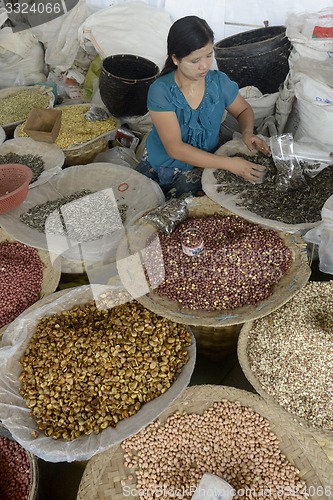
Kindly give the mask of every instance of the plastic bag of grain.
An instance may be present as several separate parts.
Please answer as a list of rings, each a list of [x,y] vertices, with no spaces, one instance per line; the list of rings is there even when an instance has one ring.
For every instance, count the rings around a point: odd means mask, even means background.
[[[195,365],[195,339],[187,328],[162,318],[160,322],[141,306],[126,301],[128,297],[121,286],[106,287],[97,285],[77,287],[66,292],[60,292],[40,302],[16,319],[5,331],[0,352],[0,418],[16,440],[27,450],[46,461],[57,462],[86,460],[118,443],[139,431],[151,422],[183,392],[189,383]],[[71,315],[71,308],[84,307],[91,302],[97,317],[102,318],[103,311],[114,314],[117,307],[133,308],[131,313],[120,316],[114,323],[110,315],[108,321],[108,334],[101,323],[92,322],[88,327],[93,311],[80,310],[80,323],[67,330],[63,325],[61,317],[57,316],[61,325],[56,326],[46,343],[42,333],[39,365],[45,367],[44,388],[54,381],[48,375],[50,359],[52,363],[53,376],[61,375],[55,386],[62,385],[64,393],[52,396],[52,404],[48,399],[47,390],[43,390],[40,383],[39,388],[44,395],[41,411],[48,411],[44,404],[55,405],[59,412],[52,427],[48,426],[47,434],[39,427],[20,392],[22,369],[20,362],[41,320],[49,321],[51,315],[65,313]],[[183,353],[184,362],[170,386],[161,393],[154,370],[162,366],[158,360],[154,363],[152,358],[146,372],[134,372],[130,359],[136,356],[128,352],[128,344],[123,348],[119,337],[117,344],[112,344],[109,334],[118,336],[121,329],[126,342],[125,329],[127,325],[132,334],[138,326],[140,334],[136,338],[136,353],[140,348],[140,339],[149,339],[150,350],[154,349],[154,335],[160,335],[162,325]],[[147,402],[143,401],[136,413],[130,412],[121,396],[141,385],[133,380],[141,380],[155,395]],[[119,385],[109,372],[111,364],[118,360],[124,359],[132,375],[142,375],[137,379],[132,379],[132,386]],[[114,409],[114,403],[119,400],[118,408],[124,412],[116,425],[105,419],[109,424],[104,427],[96,416],[103,402]],[[63,424],[65,436],[51,437]],[[82,403],[84,408],[74,415],[71,408]],[[52,335],[58,332],[63,327],[63,333],[57,337],[56,345],[52,340]],[[94,429],[84,431],[91,420],[95,420]],[[72,422],[79,437],[68,436],[73,428]],[[60,346],[61,352],[53,356],[51,350]],[[29,396],[29,408],[34,409],[33,397]],[[178,342],[177,337],[185,339],[184,334],[191,342]],[[152,322],[152,328],[146,331],[148,317]],[[81,327],[84,322],[90,333],[84,333]],[[172,344],[167,340],[169,352],[173,352]],[[95,372],[93,381],[91,375],[99,365],[99,374]],[[80,381],[84,380],[82,389],[78,397]],[[100,335],[105,339],[102,345],[98,339]],[[66,345],[60,345],[64,334]],[[111,387],[118,387],[116,396]],[[122,372],[117,375],[128,380]],[[145,365],[142,360],[136,367]],[[164,345],[158,343],[160,352]],[[82,363],[77,360],[82,354]],[[69,420],[64,416],[70,412]],[[111,344],[105,343],[106,337]],[[47,365],[42,363],[48,358]],[[85,404],[81,398],[86,398]]]

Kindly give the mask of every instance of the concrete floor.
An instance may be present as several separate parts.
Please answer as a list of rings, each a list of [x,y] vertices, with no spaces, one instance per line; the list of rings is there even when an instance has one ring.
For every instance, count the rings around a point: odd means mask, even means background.
[[[76,500],[77,493],[80,482],[85,466],[82,462],[66,463],[51,463],[38,459],[39,477],[39,486],[36,500]],[[252,386],[246,379],[238,362],[236,349],[228,357],[217,360],[197,354],[196,365],[189,385],[208,384],[214,384],[234,387],[252,392],[255,392]],[[317,261],[312,262],[312,274],[310,280],[315,281],[325,281],[333,279],[333,275],[324,274],[319,271]]]

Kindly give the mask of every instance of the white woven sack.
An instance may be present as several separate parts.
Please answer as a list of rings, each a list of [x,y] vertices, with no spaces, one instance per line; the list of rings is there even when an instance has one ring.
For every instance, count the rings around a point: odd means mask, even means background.
[[[306,242],[318,245],[319,269],[321,272],[333,275],[333,254],[332,250],[333,246],[333,194],[324,204],[321,212],[322,220],[320,224],[316,227],[307,232],[304,236]]]
[[[307,25],[311,16],[324,16],[333,12],[331,6],[326,9],[323,9],[316,14],[306,13],[299,14],[293,13],[289,14],[286,21],[286,35],[294,47],[289,59],[291,64],[299,58],[309,58],[318,61],[324,61],[330,59],[333,54],[333,39],[323,38],[324,39],[311,38],[309,37]]]
[[[295,95],[297,99],[297,108],[299,121],[295,132],[294,139],[298,140],[305,137],[319,143],[333,147],[333,88],[323,83],[316,80],[310,76],[305,74],[300,74],[299,80],[295,85]]]
[[[143,2],[136,1],[118,5],[114,5],[97,12],[88,17],[84,23],[80,26],[78,34],[80,44],[90,54],[92,45],[102,59],[114,54],[133,54],[147,59],[153,62],[161,69],[164,64],[166,57],[166,43],[167,35],[172,23],[171,19],[168,13],[163,10],[147,5]]]
[[[254,124],[256,128],[260,127],[267,118],[274,115],[276,102],[279,95],[278,92],[270,94],[264,94],[257,88],[253,86],[247,86],[239,90],[240,95],[251,105],[254,113]],[[225,142],[232,139],[234,132],[240,132],[240,128],[236,119],[231,114],[227,113],[226,117],[221,126],[222,139]]]
[[[0,28],[0,88],[4,89],[8,87],[17,86],[30,85],[41,82],[46,81],[46,76],[44,72],[44,50],[42,45],[34,35],[31,30],[26,30],[14,33],[10,27]]]
[[[45,62],[49,65],[49,69],[58,73],[66,71],[72,66],[79,49],[78,30],[80,26],[88,16],[85,0],[79,0],[74,7],[69,10],[65,14],[40,25],[33,27],[32,30],[39,41],[43,43],[46,47],[45,54]]]

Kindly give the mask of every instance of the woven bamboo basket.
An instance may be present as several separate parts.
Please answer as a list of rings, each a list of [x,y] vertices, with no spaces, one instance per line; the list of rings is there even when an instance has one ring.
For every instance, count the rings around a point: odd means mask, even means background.
[[[235,348],[240,327],[244,322],[264,316],[279,308],[307,283],[311,273],[306,254],[306,246],[300,236],[281,232],[280,235],[292,252],[293,260],[289,273],[283,277],[275,287],[273,295],[255,306],[249,305],[234,309],[213,312],[200,310],[192,310],[182,307],[179,303],[158,295],[150,286],[147,294],[145,290],[137,299],[143,306],[152,311],[176,322],[191,325],[193,333],[196,337],[198,351],[214,357],[222,357]],[[127,233],[120,243],[117,250],[117,261],[143,252],[148,238],[158,230],[147,220],[141,219],[128,229]],[[193,198],[189,206],[189,216],[201,216],[219,214],[226,216],[232,213],[206,197]],[[122,271],[117,267],[122,283],[132,286],[133,278],[138,285],[142,282],[142,269],[138,266],[132,268],[127,276],[128,270]]]
[[[253,322],[251,321],[243,325],[239,335],[237,351],[240,365],[247,379],[261,397],[269,404],[271,408],[289,415],[296,422],[301,426],[304,432],[316,439],[316,440],[323,449],[330,460],[333,464],[333,432],[317,429],[310,425],[308,421],[295,414],[291,414],[280,405],[263,387],[255,373],[251,369],[248,357],[248,346],[249,334],[253,326]]]
[[[61,274],[61,264],[59,259],[57,259],[53,262],[51,261],[51,257],[48,251],[44,250],[38,249],[38,254],[40,258],[44,268],[40,294],[40,299],[50,295],[55,291],[59,283]],[[15,242],[17,241],[13,238],[2,229],[0,229],[0,244],[5,241]],[[6,325],[0,329],[0,342],[3,334],[6,328]]]
[[[24,450],[27,456],[29,463],[30,478],[30,482],[29,495],[23,500],[34,500],[37,498],[38,488],[38,469],[37,458],[33,454],[26,450]],[[10,432],[0,423],[0,437],[4,437],[13,441],[13,439]],[[1,476],[2,471],[0,471]]]
[[[116,131],[120,126],[121,122],[119,119],[113,117],[115,123],[115,127],[110,131],[80,145],[71,146],[71,147],[63,149],[65,157],[65,166],[84,165],[91,163],[99,153],[103,152],[108,149],[108,141],[114,138]],[[58,106],[57,109],[62,109],[62,106]],[[79,104],[75,106],[82,106],[82,104]],[[89,107],[93,106],[88,104]]]
[[[121,121],[117,118],[113,117],[115,123],[115,127],[107,132],[96,137],[84,143],[71,146],[72,147],[64,148],[62,150],[65,156],[65,166],[84,165],[91,163],[99,153],[103,152],[108,149],[108,141],[114,139],[116,131],[121,126]],[[19,125],[15,128],[14,137],[19,137],[21,126]],[[58,106],[54,109],[60,109],[66,108],[66,106]],[[86,103],[85,105],[91,108],[93,104]],[[74,104],[73,106],[78,107],[84,104]]]
[[[279,86],[285,79],[289,70],[288,59],[291,48],[291,44],[285,33],[286,29],[284,26],[271,26],[247,31],[225,38],[214,45],[214,51],[217,64],[219,70],[225,72],[231,79],[236,81],[241,88],[251,85],[260,89],[263,94],[273,93],[279,91]]]
[[[306,481],[307,491],[315,493],[309,497],[313,499],[328,498],[330,496],[320,495],[322,487],[324,491],[331,491],[333,472],[332,466],[327,458],[315,441],[310,437],[286,415],[276,410],[258,396],[239,389],[221,386],[204,385],[190,387],[164,412],[160,415],[159,420],[163,423],[168,417],[176,412],[201,414],[215,402],[225,400],[233,402],[238,402],[243,406],[249,407],[269,421],[271,430],[278,438],[280,450],[289,461],[293,465],[299,470],[299,477]],[[124,492],[125,485],[128,492],[136,488],[135,468],[131,469],[126,468],[124,464],[124,453],[120,445],[112,448],[106,452],[95,456],[88,462],[78,490],[77,500],[124,500],[126,496]],[[138,495],[131,498],[139,498]]]
[[[49,97],[49,108],[53,108],[55,100],[55,96],[51,87],[44,85],[36,85],[32,86],[28,86],[10,87],[0,90],[0,103],[1,99],[5,98],[22,90],[28,90],[45,94]],[[5,132],[7,138],[11,138],[15,133],[17,126],[25,120],[19,120],[21,121],[11,122],[1,124]],[[26,119],[30,111],[28,109]]]
[[[131,54],[118,54],[107,57],[103,60],[99,80],[99,87],[101,98],[110,113],[117,117],[138,116],[144,116],[147,112],[147,95],[149,87],[155,80],[159,72],[159,68],[154,62],[142,57]]]

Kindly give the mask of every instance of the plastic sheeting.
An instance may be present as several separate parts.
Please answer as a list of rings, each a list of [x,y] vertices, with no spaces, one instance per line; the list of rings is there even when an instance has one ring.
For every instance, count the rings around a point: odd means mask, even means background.
[[[306,242],[318,245],[319,270],[324,273],[333,274],[333,202],[333,195],[325,203],[321,211],[322,220],[320,224],[316,227],[307,232],[304,236]]]
[[[74,288],[53,301],[48,300],[40,301],[37,309],[24,313],[13,322],[5,331],[0,352],[0,418],[3,424],[11,433],[16,441],[33,454],[47,461],[54,462],[61,462],[84,461],[96,454],[104,451],[141,430],[158,417],[188,386],[194,368],[196,352],[195,340],[192,334],[192,345],[188,348],[189,360],[170,388],[163,394],[146,404],[134,415],[119,422],[115,428],[108,428],[97,434],[93,433],[89,436],[82,436],[72,441],[67,441],[61,438],[56,440],[40,432],[24,401],[19,392],[20,384],[19,378],[22,368],[19,362],[35,330],[37,323],[43,316],[69,309],[77,304],[83,304],[97,297],[99,293],[107,291],[111,287],[95,287],[86,286]],[[32,437],[37,431],[37,437]]]
[[[14,138],[16,139],[9,140],[0,146],[0,156],[4,156],[9,153],[14,153],[20,155],[35,155],[41,157],[44,163],[44,170],[34,182],[30,184],[30,188],[43,184],[49,180],[55,175],[61,173],[63,164],[65,160],[65,156],[62,150],[58,146],[44,142],[39,142],[29,138]]]
[[[109,163],[94,163],[86,165],[74,166],[64,170],[45,184],[40,185],[29,191],[27,198],[19,207],[0,217],[0,224],[12,237],[21,242],[37,248],[48,249],[56,255],[60,255],[67,260],[93,262],[111,261],[115,259],[115,254],[118,243],[125,232],[125,227],[147,212],[163,203],[165,199],[162,191],[158,184],[145,176],[130,168]],[[20,220],[20,216],[37,205],[68,196],[83,190],[87,189],[94,193],[97,198],[99,193],[109,197],[109,203],[108,208],[110,220],[110,224],[101,237],[88,241],[79,240],[69,237],[67,233],[53,234],[49,232],[41,232],[36,229],[31,228]],[[99,219],[105,219],[105,213],[98,211],[105,208],[105,203],[100,205],[97,200],[95,205],[90,204],[91,211],[86,222],[95,234]],[[112,226],[112,219],[120,220],[119,212],[125,204],[127,208],[124,223]],[[71,223],[75,214],[67,217],[64,213],[64,220]],[[72,202],[73,212],[78,207]],[[70,213],[72,204],[67,204]],[[83,214],[85,207],[83,203],[81,207]],[[59,212],[51,214],[60,217]]]
[[[228,194],[223,191],[223,186],[218,183],[214,175],[214,169],[207,168],[203,170],[202,181],[202,187],[207,196],[220,205],[229,210],[233,213],[253,222],[279,231],[290,232],[295,232],[299,231],[303,232],[315,226],[320,222],[311,223],[289,224],[279,221],[262,217],[244,207],[239,204],[239,196],[234,194]],[[217,153],[226,156],[234,156],[238,154],[242,154],[248,156],[253,156],[258,153],[255,151],[251,153],[241,139],[235,139],[220,147]]]
[[[6,133],[4,129],[0,126],[0,144],[1,144],[5,141],[6,137]]]

